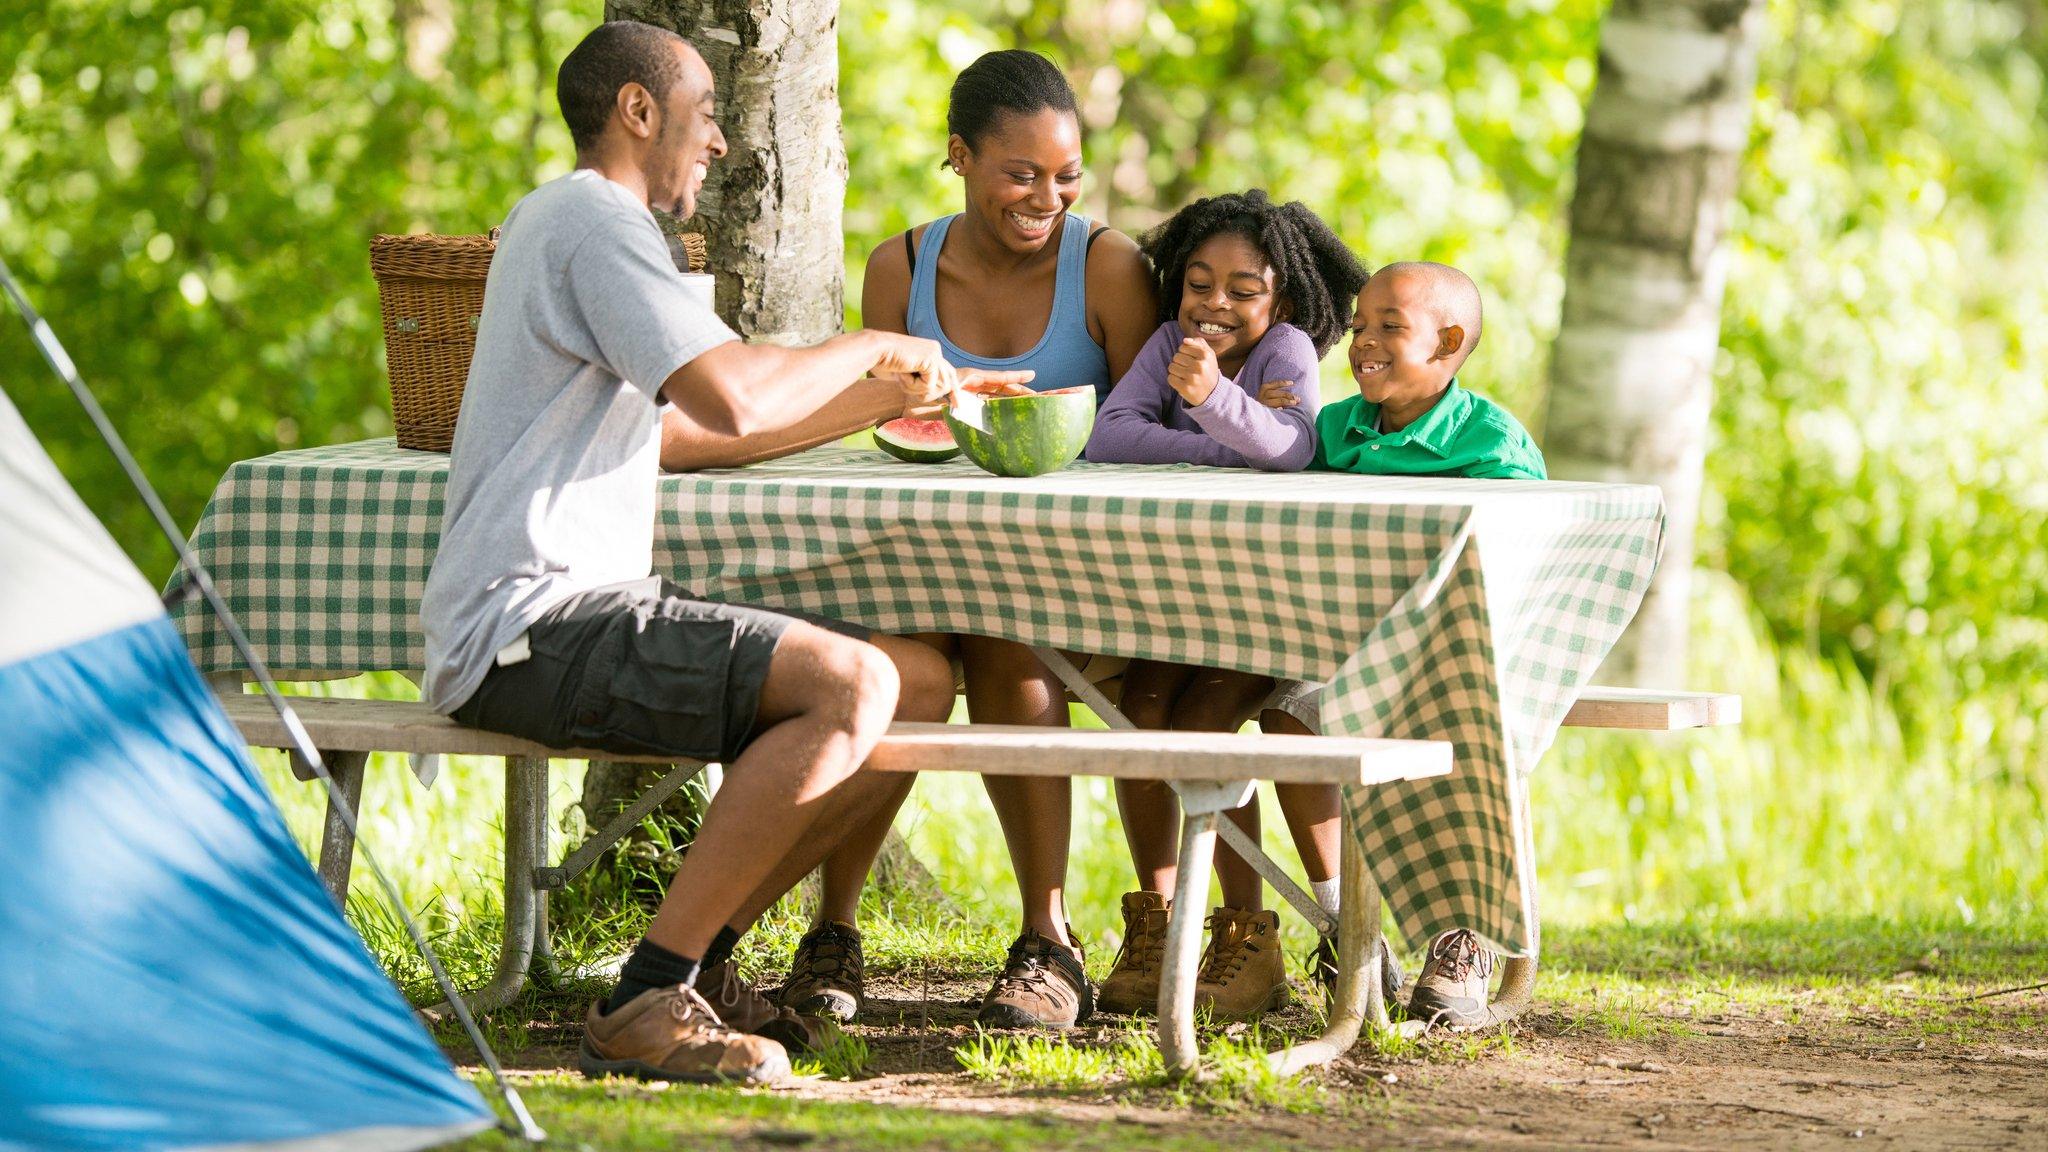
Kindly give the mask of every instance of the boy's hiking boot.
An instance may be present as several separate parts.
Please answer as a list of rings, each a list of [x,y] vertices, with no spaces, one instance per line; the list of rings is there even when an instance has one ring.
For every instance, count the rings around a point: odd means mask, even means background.
[[[1162,894],[1140,891],[1122,895],[1122,910],[1124,921],[1123,941],[1109,974],[1096,993],[1096,1007],[1102,1011],[1125,1014],[1155,1011],[1158,1000],[1170,912],[1170,900]]]
[[[702,969],[696,983],[696,990],[730,1029],[775,1040],[791,1053],[815,1052],[829,1042],[836,1027],[832,1022],[816,1017],[804,1017],[778,1006],[741,979],[736,964],[729,959]]]
[[[1494,966],[1494,955],[1483,947],[1474,933],[1463,928],[1440,933],[1430,943],[1425,964],[1412,992],[1408,1013],[1411,1019],[1454,1027],[1475,1027],[1488,1022],[1488,982]]]
[[[695,989],[679,985],[647,991],[608,1014],[596,1003],[589,1009],[578,1064],[584,1076],[618,1075],[647,1079],[768,1085],[786,1080],[790,1070],[788,1054],[777,1041],[729,1029]]]
[[[1321,990],[1327,1004],[1334,1000],[1339,970],[1339,949],[1335,936],[1319,936],[1317,944],[1305,963],[1311,978]],[[1407,978],[1387,939],[1383,935],[1380,940],[1380,960],[1379,975],[1382,982],[1382,993],[1387,1005],[1397,1004]]]
[[[864,1004],[864,961],[859,931],[852,925],[831,920],[814,928],[798,942],[789,976],[776,998],[782,1006],[802,1016],[827,1018],[845,1024],[855,1019]]]
[[[1207,1009],[1213,1020],[1228,1022],[1251,1020],[1288,1001],[1285,957],[1280,947],[1278,913],[1271,910],[1248,912],[1218,907],[1209,918],[1210,940],[1204,956],[1195,992],[1195,1009]]]
[[[1335,936],[1319,934],[1316,944],[1306,963],[1312,982],[1322,991],[1326,1001],[1334,997],[1338,974],[1338,944]]]
[[[1037,932],[1027,928],[1010,947],[1004,969],[985,996],[977,1019],[982,1026],[996,1028],[1069,1028],[1088,1018],[1094,1011],[1094,991],[1085,975],[1078,945],[1072,950]]]

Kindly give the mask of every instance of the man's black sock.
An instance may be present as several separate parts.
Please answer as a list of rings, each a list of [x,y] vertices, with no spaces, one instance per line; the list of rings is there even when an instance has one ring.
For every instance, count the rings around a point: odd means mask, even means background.
[[[722,927],[706,949],[702,961],[703,968],[711,968],[730,959],[742,935],[727,926]]]
[[[696,959],[684,957],[643,938],[624,963],[618,984],[605,1004],[604,1011],[610,1013],[647,991],[659,988],[693,984],[700,970],[700,962]]]

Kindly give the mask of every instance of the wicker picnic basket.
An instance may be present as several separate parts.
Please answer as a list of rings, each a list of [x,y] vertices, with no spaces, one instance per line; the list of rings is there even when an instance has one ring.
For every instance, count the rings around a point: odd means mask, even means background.
[[[401,448],[444,452],[449,450],[472,357],[488,271],[499,233],[494,228],[488,235],[377,235],[370,244],[370,263],[379,291],[396,439]],[[682,234],[669,236],[672,256],[691,272],[703,271],[707,259],[702,235]]]

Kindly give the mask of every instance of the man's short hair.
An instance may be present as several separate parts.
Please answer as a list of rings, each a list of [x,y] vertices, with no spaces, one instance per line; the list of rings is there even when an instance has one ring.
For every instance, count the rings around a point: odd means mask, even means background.
[[[564,58],[559,68],[556,87],[559,106],[577,150],[587,149],[599,140],[616,104],[618,93],[628,83],[639,83],[658,101],[665,100],[672,88],[682,81],[683,69],[674,47],[688,42],[670,30],[635,21],[611,21],[597,26]]]

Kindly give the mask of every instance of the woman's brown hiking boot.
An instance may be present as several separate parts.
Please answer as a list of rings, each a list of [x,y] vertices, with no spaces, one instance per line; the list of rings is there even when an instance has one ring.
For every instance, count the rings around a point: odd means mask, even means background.
[[[1207,1009],[1213,1021],[1228,1022],[1252,1020],[1289,1001],[1285,958],[1280,946],[1278,913],[1271,910],[1248,912],[1218,907],[1209,918],[1210,937],[1195,991],[1195,1009]]]
[[[1171,903],[1163,894],[1139,890],[1122,896],[1124,927],[1123,941],[1109,974],[1097,991],[1096,1004],[1101,1011],[1124,1014],[1150,1013],[1156,1010],[1159,993]]]
[[[1073,950],[1038,932],[1027,928],[1010,948],[1004,968],[984,998],[977,1020],[982,1026],[994,1028],[1069,1028],[1088,1018],[1094,1011],[1094,990],[1085,975],[1078,944]]]

